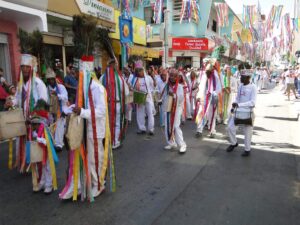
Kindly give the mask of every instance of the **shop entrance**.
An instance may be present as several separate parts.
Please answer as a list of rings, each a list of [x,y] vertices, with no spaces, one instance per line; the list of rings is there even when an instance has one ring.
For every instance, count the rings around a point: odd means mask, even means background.
[[[176,60],[176,66],[177,68],[182,67],[185,69],[187,68],[191,68],[192,66],[192,57],[177,57]]]

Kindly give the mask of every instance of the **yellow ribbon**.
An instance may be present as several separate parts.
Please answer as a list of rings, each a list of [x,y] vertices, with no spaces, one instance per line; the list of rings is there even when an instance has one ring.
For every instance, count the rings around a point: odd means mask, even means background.
[[[9,139],[9,149],[8,164],[8,168],[11,170],[13,166],[12,167],[13,161],[13,140],[11,139]]]
[[[80,149],[76,149],[74,153],[75,154],[74,158],[73,171],[73,175],[74,183],[73,188],[74,186],[73,195],[73,201],[76,201],[77,200],[78,190],[78,181],[79,165],[79,157]]]
[[[46,128],[44,128],[45,137],[47,145],[48,161],[49,159],[50,168],[52,177],[53,189],[56,190],[57,190],[57,181],[56,174],[55,165],[53,157],[51,148],[50,143],[50,139],[48,135],[48,131],[47,133]]]

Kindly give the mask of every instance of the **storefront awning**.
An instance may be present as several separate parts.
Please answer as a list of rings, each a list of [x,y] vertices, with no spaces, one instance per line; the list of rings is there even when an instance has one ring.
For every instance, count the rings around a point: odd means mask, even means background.
[[[41,31],[46,32],[48,31],[47,22],[46,12],[36,9],[25,6],[24,6],[1,0],[0,1],[0,19],[8,21],[12,21],[16,23],[18,27],[19,27],[29,32],[33,32],[32,31],[37,29]]]
[[[137,45],[134,45],[134,46],[130,48],[130,55],[135,55],[142,56],[145,58],[158,58],[160,57],[159,50],[146,47]],[[121,55],[121,45],[119,40],[113,40],[112,43],[113,48],[116,55]]]

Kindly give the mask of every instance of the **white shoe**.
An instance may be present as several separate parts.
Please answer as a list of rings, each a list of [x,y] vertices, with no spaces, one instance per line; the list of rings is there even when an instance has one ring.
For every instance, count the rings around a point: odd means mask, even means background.
[[[92,190],[92,194],[94,198],[98,196],[105,190],[105,186],[101,186],[99,191],[97,186],[95,187],[93,187]]]
[[[73,188],[70,188],[65,194],[65,195],[59,197],[64,200],[71,199],[73,196]],[[78,189],[78,191],[77,195],[81,195],[81,189]]]
[[[52,193],[53,189],[51,185],[50,187],[46,187],[44,190],[45,195],[46,194],[48,194]]]
[[[165,150],[169,150],[173,149],[177,147],[176,145],[168,145],[164,147]]]
[[[186,151],[186,145],[184,145],[180,147],[179,152],[179,153],[184,154]]]
[[[40,183],[41,184],[37,184],[39,185],[35,188],[33,188],[33,192],[39,192],[43,190],[44,188],[44,184]]]

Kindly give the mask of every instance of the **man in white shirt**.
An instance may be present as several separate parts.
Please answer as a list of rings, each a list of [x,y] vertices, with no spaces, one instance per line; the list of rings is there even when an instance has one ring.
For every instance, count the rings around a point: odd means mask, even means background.
[[[28,118],[30,113],[33,109],[37,102],[41,99],[48,103],[49,102],[48,93],[46,86],[42,80],[38,77],[34,76],[36,75],[37,65],[36,59],[34,56],[27,54],[22,54],[21,65],[21,69],[23,77],[24,83],[21,91],[22,100],[22,104],[24,112],[25,118]],[[33,100],[33,104],[32,105],[30,104],[31,100]],[[34,82],[33,86],[30,82]],[[33,99],[30,99],[32,95]]]
[[[252,73],[245,70],[241,72],[241,84],[238,90],[237,96],[233,104],[232,105],[232,112],[235,108],[237,110],[239,109],[248,111],[252,111],[255,106],[256,102],[257,91],[255,85],[250,83]],[[227,149],[226,151],[228,152],[232,152],[238,145],[236,137],[236,127],[233,116],[232,116],[228,123],[228,133],[230,141],[230,145]],[[245,151],[241,156],[246,157],[250,155],[251,147],[251,140],[252,136],[253,126],[249,125],[243,125],[244,133],[245,138],[244,136]]]
[[[166,107],[164,108],[165,118],[165,134],[168,145],[164,148],[167,150],[170,150],[177,147],[179,144],[179,153],[184,154],[186,151],[186,144],[184,140],[182,131],[180,127],[182,114],[184,105],[184,94],[183,85],[179,84],[178,80],[179,78],[177,70],[173,69],[170,72],[170,77],[168,82],[166,85],[165,90],[163,94],[163,103]],[[172,106],[169,109],[168,105]]]
[[[215,127],[216,127],[217,112],[218,100],[218,94],[222,91],[221,84],[217,71],[211,63],[207,63],[205,70],[205,74],[202,74],[199,86],[199,91],[197,94],[197,101],[200,101],[201,106],[198,111],[198,116],[202,119],[196,119],[197,129],[196,138],[201,138],[204,127],[208,122],[209,134],[209,138],[214,138],[216,131]]]
[[[98,82],[93,79],[89,87],[89,94],[88,105],[84,108],[75,107],[72,111],[82,118],[87,120],[87,147],[88,165],[91,176],[92,193],[93,197],[97,197],[104,191],[105,187],[104,183],[100,184],[100,174],[103,166],[104,158],[104,151],[103,140],[105,137],[106,119],[105,88]],[[92,131],[96,128],[96,134]],[[93,112],[95,117],[93,122]],[[95,123],[95,128],[93,128],[93,123]],[[94,158],[98,154],[98,159]],[[102,185],[99,188],[98,185]],[[97,151],[97,154],[94,152]]]
[[[288,98],[289,102],[290,100],[290,93],[292,89],[292,93],[293,92],[296,99],[298,98],[296,93],[295,80],[295,76],[296,74],[294,70],[293,71],[291,66],[288,71],[285,74],[285,80],[287,88],[286,90]]]
[[[144,134],[148,131],[150,136],[154,135],[154,118],[155,110],[152,93],[155,87],[154,86],[153,78],[145,74],[144,69],[140,64],[142,63],[136,63],[135,76],[131,77],[129,81],[129,85],[130,84],[132,89],[135,90],[148,94],[147,95],[145,104],[137,104],[136,111],[137,117],[137,121],[138,129],[137,134]],[[148,130],[146,127],[146,123],[145,118],[146,114],[148,118]]]
[[[56,112],[50,112],[52,117],[52,122],[56,122],[56,128],[54,138],[56,151],[61,151],[64,145],[64,138],[66,119],[65,115],[67,115],[67,111],[68,107],[67,105],[68,101],[68,93],[66,89],[63,84],[58,84],[56,81],[56,75],[52,69],[48,68],[46,72],[46,77],[48,85],[48,90],[50,98],[55,98],[53,99],[57,101],[58,108],[53,110],[56,110]],[[50,104],[50,108],[51,110],[51,106]]]

